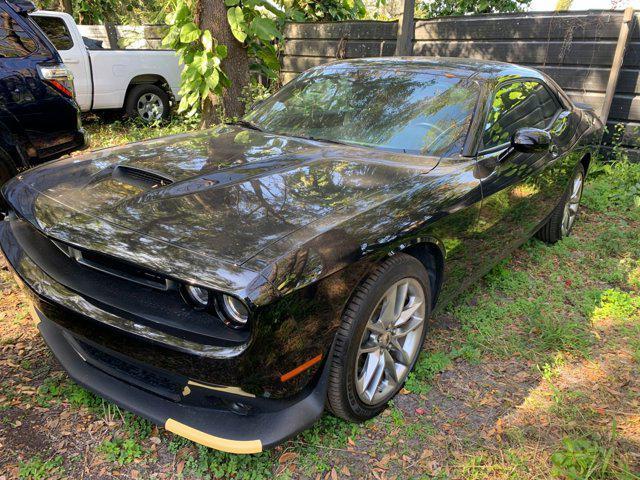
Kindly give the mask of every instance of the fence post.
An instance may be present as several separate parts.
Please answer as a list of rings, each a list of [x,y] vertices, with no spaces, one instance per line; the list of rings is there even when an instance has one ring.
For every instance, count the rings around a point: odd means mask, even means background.
[[[119,49],[118,42],[118,35],[115,23],[105,22],[105,27],[110,46],[111,49]]]
[[[412,55],[413,51],[414,27],[414,20],[415,0],[404,0],[403,12],[398,21],[398,30],[395,54],[397,56],[403,56]]]
[[[634,9],[628,6],[624,11],[622,22],[614,56],[604,98],[601,114],[601,120],[606,125],[616,88],[620,70],[622,65],[630,31],[629,24],[634,19]]]

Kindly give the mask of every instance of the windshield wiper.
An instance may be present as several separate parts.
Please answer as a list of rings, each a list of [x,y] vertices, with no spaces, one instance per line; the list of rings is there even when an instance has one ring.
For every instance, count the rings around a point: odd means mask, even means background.
[[[244,120],[238,120],[238,121],[230,123],[230,124],[234,125],[238,125],[247,128],[257,131],[262,132],[265,131],[259,127],[251,122]]]

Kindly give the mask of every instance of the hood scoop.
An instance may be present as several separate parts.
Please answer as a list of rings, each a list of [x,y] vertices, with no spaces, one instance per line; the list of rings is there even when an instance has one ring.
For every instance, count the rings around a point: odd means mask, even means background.
[[[121,165],[118,165],[112,170],[111,177],[117,181],[137,187],[145,190],[168,186],[174,182],[173,179],[160,175],[157,173],[144,169]]]

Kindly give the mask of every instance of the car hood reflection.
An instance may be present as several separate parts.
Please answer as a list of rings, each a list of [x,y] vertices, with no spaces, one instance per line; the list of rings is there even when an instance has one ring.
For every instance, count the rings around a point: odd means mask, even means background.
[[[432,170],[439,161],[434,158],[332,144],[268,134],[233,126],[223,126],[216,129],[171,137],[103,150],[41,166],[19,177],[22,184],[37,192],[29,202],[39,227],[46,230],[47,206],[54,203],[78,214],[72,221],[88,223],[94,219],[133,231],[151,238],[238,265],[242,264],[276,241],[320,219],[332,215],[357,214],[398,195],[409,179]]]

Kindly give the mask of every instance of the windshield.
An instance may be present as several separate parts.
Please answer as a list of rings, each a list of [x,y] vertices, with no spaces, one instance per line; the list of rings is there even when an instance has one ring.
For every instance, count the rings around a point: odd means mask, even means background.
[[[424,73],[396,69],[364,68],[336,66],[314,69],[298,77],[247,115],[244,120],[267,132],[285,135],[297,136],[409,153],[439,156],[456,154],[461,151],[478,95],[478,88],[475,83],[466,79],[440,73]]]

